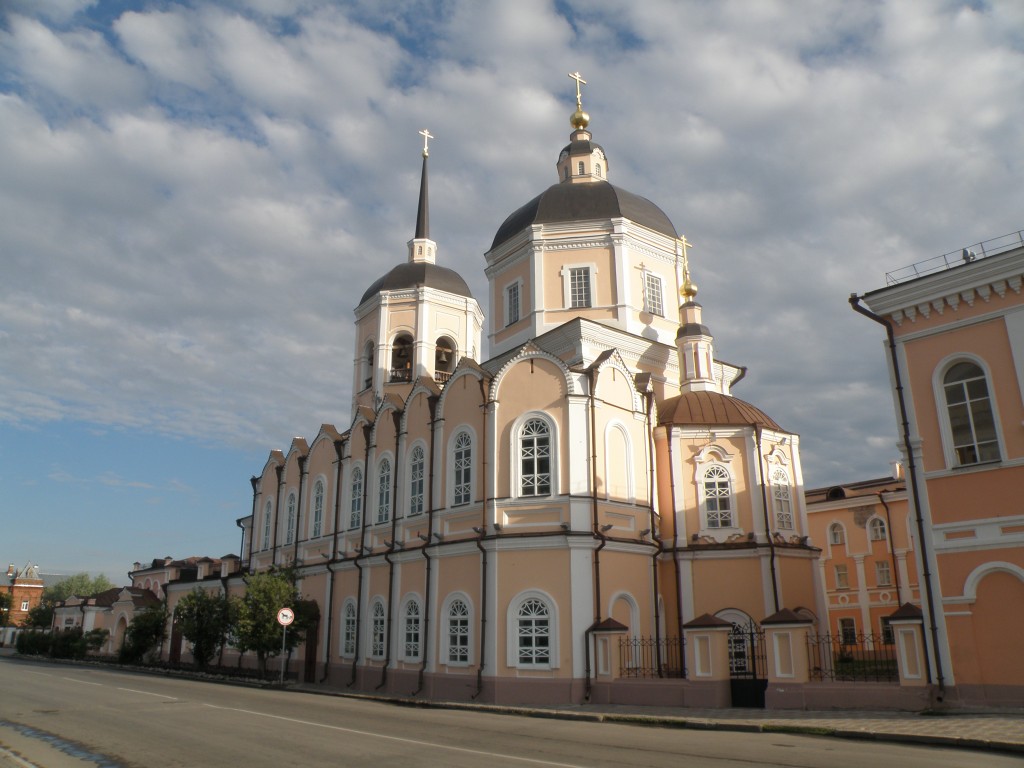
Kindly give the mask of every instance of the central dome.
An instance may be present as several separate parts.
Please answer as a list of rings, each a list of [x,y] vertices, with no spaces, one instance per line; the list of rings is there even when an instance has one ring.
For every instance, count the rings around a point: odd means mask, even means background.
[[[677,232],[666,214],[651,201],[615,186],[606,181],[594,181],[586,184],[555,184],[508,216],[499,228],[491,245],[492,250],[529,226],[535,224],[617,218],[622,217],[674,239],[678,238]]]
[[[360,301],[360,305],[382,291],[390,291],[408,289],[423,286],[469,298],[473,298],[466,281],[454,270],[425,262],[401,263],[372,284],[363,295]]]

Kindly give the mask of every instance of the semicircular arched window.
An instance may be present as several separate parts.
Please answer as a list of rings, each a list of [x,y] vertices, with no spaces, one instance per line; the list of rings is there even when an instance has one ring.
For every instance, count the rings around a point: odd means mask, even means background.
[[[975,363],[965,361],[954,364],[945,374],[943,382],[948,418],[957,465],[964,466],[1001,459],[996,430],[994,414],[985,372]]]

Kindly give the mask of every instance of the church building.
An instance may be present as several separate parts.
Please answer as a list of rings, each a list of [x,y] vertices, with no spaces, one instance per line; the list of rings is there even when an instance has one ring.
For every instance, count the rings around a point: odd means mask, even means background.
[[[356,309],[351,422],[341,429],[325,424],[311,440],[296,437],[286,451],[274,451],[253,483],[253,514],[243,519],[242,569],[297,566],[301,594],[319,606],[320,626],[300,651],[305,679],[336,688],[505,703],[583,702],[596,695],[611,665],[623,676],[680,677],[683,670],[682,639],[687,628],[755,625],[774,615],[815,626],[826,611],[816,548],[808,536],[798,436],[732,392],[747,370],[715,357],[712,313],[705,319],[689,264],[689,243],[657,204],[612,184],[614,162],[590,132],[576,72],[577,101],[568,142],[555,155],[553,184],[501,221],[485,255],[489,319],[461,276],[444,265],[443,244],[431,238],[428,201],[428,132],[423,131],[422,173],[415,227],[406,257],[368,287]],[[743,665],[742,645],[729,649]]]

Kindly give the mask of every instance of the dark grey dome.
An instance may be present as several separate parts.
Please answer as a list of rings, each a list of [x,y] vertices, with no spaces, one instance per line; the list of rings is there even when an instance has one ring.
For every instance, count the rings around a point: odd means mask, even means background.
[[[423,286],[459,295],[472,299],[473,297],[465,280],[455,270],[424,262],[413,263],[407,262],[395,267],[372,284],[363,295],[360,301],[360,305],[382,291],[401,290]]]
[[[530,225],[556,222],[624,217],[636,223],[675,239],[678,235],[673,225],[664,212],[649,200],[612,185],[604,180],[585,183],[557,183],[511,214],[498,229],[491,247],[493,249]]]

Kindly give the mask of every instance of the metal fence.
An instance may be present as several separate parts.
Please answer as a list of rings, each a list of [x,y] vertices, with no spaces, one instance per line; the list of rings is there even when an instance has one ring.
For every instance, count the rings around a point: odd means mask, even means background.
[[[895,646],[889,637],[872,634],[820,634],[810,633],[808,637],[808,650],[810,679],[814,681],[857,682],[871,681],[886,682],[899,682],[899,678]]]
[[[620,676],[630,678],[685,678],[685,640],[677,637],[656,638],[637,636],[629,636],[620,639],[619,647],[620,661]]]

